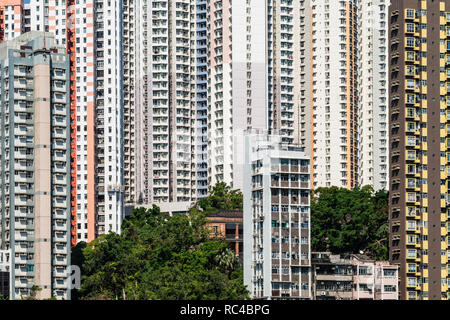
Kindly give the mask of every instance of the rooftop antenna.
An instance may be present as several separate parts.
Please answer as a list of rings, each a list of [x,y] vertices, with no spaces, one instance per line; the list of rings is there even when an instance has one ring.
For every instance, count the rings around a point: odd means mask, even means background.
[[[50,49],[49,51],[46,47],[46,33],[44,30],[43,35],[43,47],[42,49],[38,49],[33,52],[35,53],[50,53]]]

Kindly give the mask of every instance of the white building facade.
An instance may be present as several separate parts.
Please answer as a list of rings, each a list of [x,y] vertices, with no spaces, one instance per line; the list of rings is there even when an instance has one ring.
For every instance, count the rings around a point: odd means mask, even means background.
[[[306,52],[300,48],[305,45],[304,39],[308,39],[306,21],[301,18],[308,6],[302,1],[274,0],[266,2],[256,1],[239,2],[224,1],[219,5],[209,6],[208,31],[208,44],[210,48],[208,55],[208,181],[210,187],[223,180],[237,189],[243,189],[244,146],[243,142],[244,132],[249,129],[278,130],[286,143],[301,143],[299,118],[300,112],[300,80],[298,76],[303,72],[303,84],[305,88],[305,69],[300,67],[306,56]]]
[[[246,143],[246,163],[244,171],[244,283],[250,292],[252,298],[261,299],[311,299],[311,263],[310,240],[310,161],[302,149],[281,143],[282,137],[278,135],[269,135],[265,132],[252,131],[245,137]]]
[[[389,167],[388,152],[389,131],[387,126],[388,122],[388,32],[388,7],[391,0],[377,0],[373,1],[358,1],[358,30],[359,34],[358,49],[358,126],[359,146],[358,150],[359,186],[370,185],[376,190],[388,188],[388,172]]]

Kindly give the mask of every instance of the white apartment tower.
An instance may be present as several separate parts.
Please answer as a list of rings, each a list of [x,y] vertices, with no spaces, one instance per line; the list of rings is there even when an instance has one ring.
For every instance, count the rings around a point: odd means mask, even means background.
[[[307,5],[311,12],[303,17],[308,21],[310,39],[305,40],[305,47],[310,50],[302,64],[302,70],[309,71],[311,87],[302,86],[301,99],[310,100],[310,106],[301,104],[300,120],[302,145],[312,157],[313,188],[336,186],[350,189],[360,185],[371,185],[377,190],[386,188],[388,167],[387,158],[388,147],[387,114],[387,16],[388,0],[365,1],[353,0],[309,0]],[[310,118],[310,123],[304,120]]]
[[[145,50],[148,54],[145,78],[142,84],[148,88],[142,92],[148,95],[147,105],[141,104],[140,117],[144,117],[147,121],[142,121],[141,131],[144,135],[141,141],[145,153],[143,161],[145,179],[143,193],[143,202],[150,203],[194,202],[196,198],[197,170],[196,161],[196,122],[197,114],[196,91],[196,0],[182,0],[176,1],[160,0],[147,4],[148,10],[146,25],[148,30],[139,32],[149,38],[140,43],[147,43]]]
[[[208,8],[208,154],[209,186],[223,180],[237,189],[243,189],[243,170],[244,164],[243,141],[244,131],[251,129],[278,130],[286,143],[300,143],[300,124],[297,120],[300,114],[301,93],[300,86],[302,80],[306,88],[305,70],[301,65],[306,56],[304,39],[308,39],[306,21],[301,17],[306,13],[307,7],[304,1],[275,0],[266,2],[256,1],[229,1],[211,2]],[[298,76],[303,72],[304,77],[300,80]],[[306,107],[307,102],[305,98],[303,102]]]
[[[359,146],[358,150],[359,186],[370,185],[376,190],[388,189],[388,142],[389,138],[388,123],[388,62],[387,58],[388,52],[388,7],[391,0],[376,0],[372,1],[358,1],[358,30],[359,34],[358,49],[358,124]]]
[[[122,5],[122,17],[123,36],[122,40],[123,48],[123,107],[124,117],[123,121],[124,125],[124,166],[123,170],[124,178],[124,194],[126,203],[131,203],[138,201],[136,181],[137,183],[136,170],[136,152],[136,94],[137,90],[135,86],[136,82],[136,77],[142,75],[139,71],[136,75],[136,69],[139,65],[136,60],[140,57],[137,53],[136,32],[139,30],[137,24],[140,23],[139,16],[142,10],[139,1],[131,0],[123,0]]]
[[[152,60],[151,50],[151,25],[148,20],[152,13],[152,0],[128,0],[129,12],[129,20],[134,22],[134,28],[124,29],[124,41],[127,37],[130,45],[133,43],[134,60],[129,60],[129,64],[134,63],[134,74],[129,73],[130,83],[134,80],[134,86],[128,91],[134,96],[134,101],[130,98],[129,111],[126,102],[124,105],[124,112],[133,115],[134,125],[134,131],[130,128],[128,137],[125,131],[125,139],[129,139],[130,145],[134,145],[134,163],[132,162],[131,153],[129,158],[125,157],[125,188],[130,188],[126,201],[128,203],[148,203],[148,197],[151,180],[149,179],[148,164],[151,157],[148,151],[150,135],[148,134],[150,126],[148,124],[150,120],[149,115],[150,103],[150,80],[149,67]],[[124,82],[126,86],[127,78],[124,77]]]
[[[245,155],[246,162],[244,172],[245,179],[244,188],[244,282],[250,292],[252,298],[261,299],[311,299],[310,209],[310,161],[302,149],[282,143],[283,137],[273,133],[269,135],[265,132],[259,132],[254,130],[245,137],[246,142]]]
[[[353,0],[311,0],[311,51],[311,81],[312,85],[310,101],[311,133],[312,180],[314,188],[334,186],[352,188],[356,186],[358,173],[357,160],[358,155],[357,148],[357,48],[357,2]]]

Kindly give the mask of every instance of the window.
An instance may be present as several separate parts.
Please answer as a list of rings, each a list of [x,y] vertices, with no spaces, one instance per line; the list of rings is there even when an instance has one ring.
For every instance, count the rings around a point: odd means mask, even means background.
[[[409,51],[407,52],[406,53],[407,56],[406,57],[407,60],[414,61],[415,59],[415,53],[410,51]]]
[[[384,276],[387,277],[394,277],[396,274],[396,270],[394,269],[384,269]]]
[[[409,19],[414,19],[415,17],[415,10],[413,9],[407,9],[406,12],[406,17]]]
[[[407,283],[409,288],[410,287],[415,287],[417,283],[417,279],[415,278],[408,278]]]
[[[369,291],[368,285],[366,284],[359,284],[359,290],[362,291]]]
[[[396,292],[397,290],[396,291],[396,286],[394,285],[384,285],[384,292]]]
[[[415,39],[413,38],[407,38],[406,41],[406,46],[409,47],[414,47],[415,43]]]
[[[370,275],[371,273],[371,268],[370,268],[367,266],[360,266],[359,269],[359,275]]]
[[[410,23],[408,23],[406,27],[407,32],[414,33],[415,31],[415,25]]]

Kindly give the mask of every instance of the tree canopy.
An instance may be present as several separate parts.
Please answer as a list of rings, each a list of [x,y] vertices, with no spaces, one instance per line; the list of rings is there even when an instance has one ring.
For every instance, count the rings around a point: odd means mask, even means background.
[[[171,217],[167,214],[161,212],[157,205],[152,208],[148,210],[143,208],[135,209],[132,215],[123,222],[121,235],[110,233],[99,237],[82,248],[82,257],[77,256],[78,261],[82,264],[82,286],[78,296],[82,299],[87,299],[174,300],[195,300],[210,299],[214,300],[243,299],[248,298],[248,293],[243,283],[242,267],[238,263],[233,253],[223,241],[210,239],[205,224],[205,215],[193,209],[189,215],[178,215]]]
[[[335,253],[358,253],[362,251],[371,258],[379,260],[388,260],[388,194],[383,190],[376,192],[369,186],[351,190],[335,187],[318,189],[313,193],[311,201],[311,221],[312,251],[329,251]]]
[[[238,190],[233,190],[230,186],[223,182],[220,182],[213,187],[209,196],[205,198],[199,199],[191,211],[199,211],[203,212],[207,215],[218,211],[227,210],[243,210],[243,197],[242,193]]]

